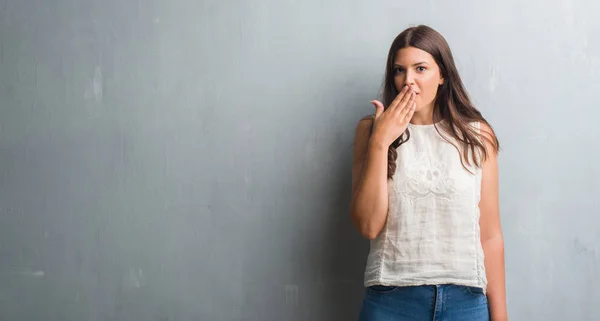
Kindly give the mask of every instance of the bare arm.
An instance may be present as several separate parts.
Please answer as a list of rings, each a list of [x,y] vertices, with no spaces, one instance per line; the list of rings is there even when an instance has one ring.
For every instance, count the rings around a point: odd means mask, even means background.
[[[479,205],[481,215],[480,219],[481,237],[482,246],[484,251],[486,274],[488,281],[488,299],[490,306],[491,321],[503,321],[508,319],[507,315],[505,281],[504,246],[499,214],[498,172],[497,153],[486,141],[486,147],[489,157],[483,164],[482,182],[481,191],[481,199]],[[482,134],[489,138],[493,138],[491,129],[486,125],[482,123]]]
[[[385,225],[387,218],[388,205],[387,182],[387,162],[388,148],[375,140],[371,138],[370,132],[373,122],[373,118],[369,117],[361,120],[357,125],[354,143],[354,149],[352,175],[352,186],[351,217],[353,222],[361,234],[368,239],[372,239],[376,238]]]
[[[377,237],[385,225],[387,219],[388,205],[387,175],[388,159],[388,148],[406,129],[416,107],[414,90],[408,86],[405,86],[386,110],[380,101],[372,101],[376,108],[375,117],[363,118],[357,126],[354,142],[354,148],[352,178],[352,196],[350,209],[352,220],[362,235],[369,239],[373,239]]]

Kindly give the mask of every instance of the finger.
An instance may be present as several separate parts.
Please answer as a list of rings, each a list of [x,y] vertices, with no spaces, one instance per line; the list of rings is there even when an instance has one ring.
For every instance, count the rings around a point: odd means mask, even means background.
[[[376,100],[371,101],[371,102],[374,106],[376,109],[375,117],[376,119],[382,114],[384,110],[384,106],[383,105],[380,101]]]
[[[400,118],[406,115],[407,109],[408,109],[412,106],[412,102],[414,102],[416,98],[416,94],[412,90],[406,97],[402,99],[397,108],[397,114]]]
[[[396,108],[397,111],[401,111],[406,107],[408,103],[415,94],[413,89],[412,86],[409,86],[407,91],[398,104]]]
[[[408,92],[409,87],[408,86],[404,86],[402,90],[400,92],[392,102],[388,108],[391,110],[397,109],[396,108],[402,99],[403,98],[405,97],[407,92]]]
[[[403,118],[407,121],[409,121],[411,120],[416,109],[416,101],[413,101],[410,108],[408,108],[408,111],[404,117],[406,118]]]
[[[399,119],[401,122],[404,121],[407,116],[411,111],[411,109],[416,108],[416,96],[417,95],[413,94],[410,99],[404,107],[398,114]]]

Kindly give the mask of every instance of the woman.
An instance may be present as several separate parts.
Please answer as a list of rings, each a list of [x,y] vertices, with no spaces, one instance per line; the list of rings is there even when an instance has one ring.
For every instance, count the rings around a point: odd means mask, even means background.
[[[471,102],[460,78],[447,42],[438,32],[427,26],[420,25],[403,31],[394,40],[388,54],[383,92],[383,102],[371,101],[376,109],[375,115],[364,118],[359,122],[356,129],[352,184],[351,218],[359,232],[371,242],[364,280],[366,289],[360,316],[362,321],[397,320],[507,320],[505,292],[504,251],[499,215],[497,154],[499,143],[491,127]]]

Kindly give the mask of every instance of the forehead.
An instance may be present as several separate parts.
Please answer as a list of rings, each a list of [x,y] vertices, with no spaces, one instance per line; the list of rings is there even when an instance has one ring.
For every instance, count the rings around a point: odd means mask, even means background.
[[[410,65],[421,62],[425,62],[431,64],[435,63],[435,61],[431,55],[427,52],[423,50],[413,47],[407,47],[401,49],[397,52],[395,56],[394,63],[400,65]]]

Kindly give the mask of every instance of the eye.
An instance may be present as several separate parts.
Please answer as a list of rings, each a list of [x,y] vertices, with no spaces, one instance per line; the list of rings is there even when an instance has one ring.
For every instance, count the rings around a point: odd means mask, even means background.
[[[395,67],[394,70],[394,74],[397,74],[404,71],[403,69],[399,67]]]
[[[420,71],[425,71],[426,69],[426,67],[422,66],[417,67],[417,70]]]

